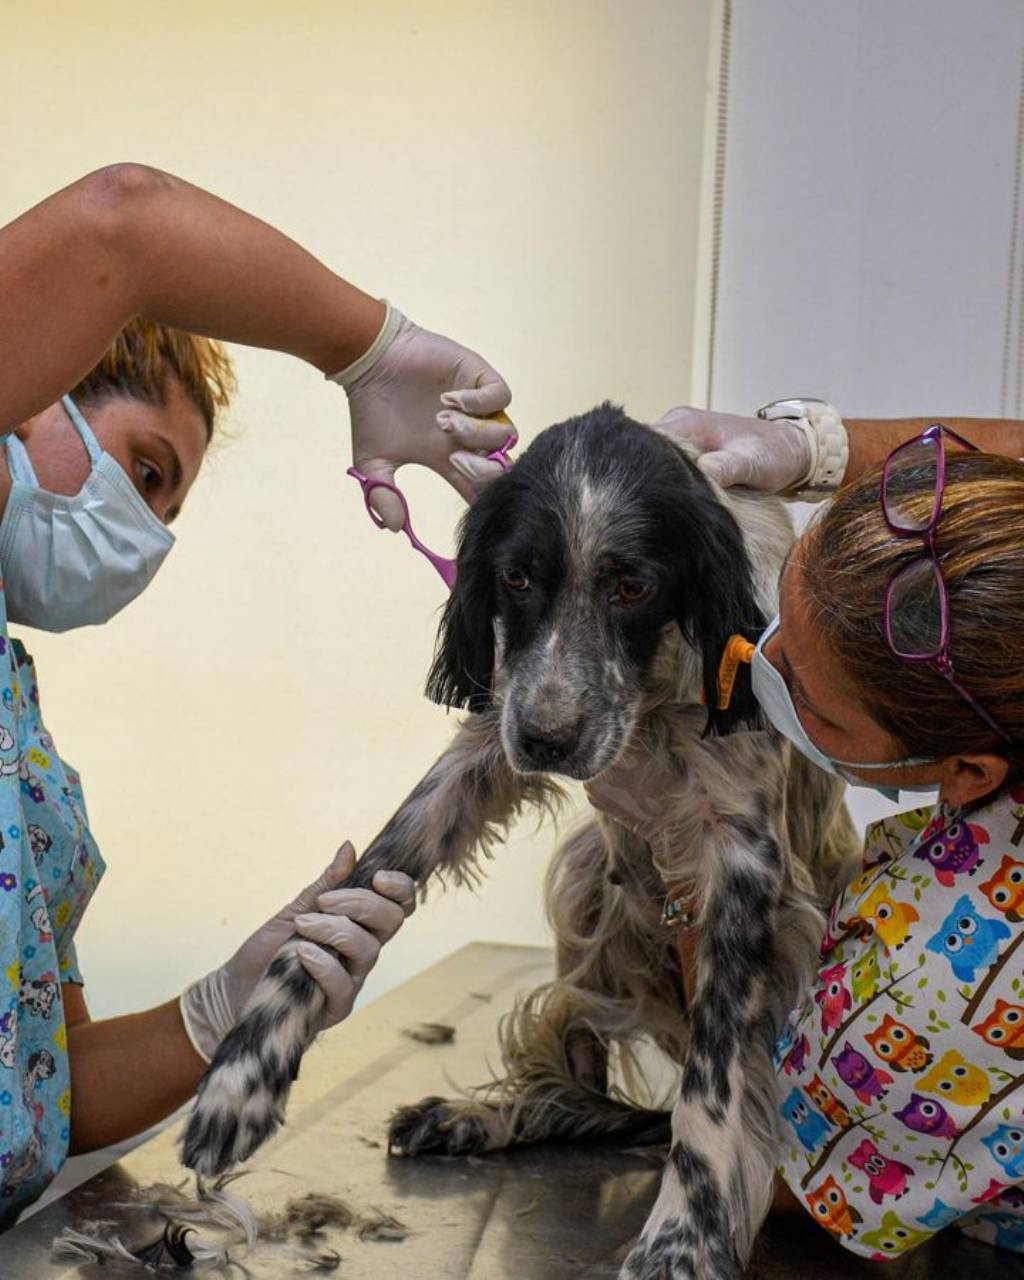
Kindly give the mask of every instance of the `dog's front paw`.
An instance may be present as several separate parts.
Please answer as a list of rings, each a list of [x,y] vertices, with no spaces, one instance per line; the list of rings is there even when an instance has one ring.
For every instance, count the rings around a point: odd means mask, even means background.
[[[655,1237],[639,1240],[628,1256],[620,1273],[620,1280],[696,1280],[696,1239],[694,1233],[680,1221],[670,1221],[662,1224]]]
[[[268,1138],[276,1131],[283,1119],[283,1096],[287,1089],[276,1088],[274,1079],[248,1080],[246,1091],[241,1088],[237,1075],[228,1068],[214,1066],[204,1081],[189,1119],[182,1142],[182,1162],[198,1175],[210,1177],[220,1174],[243,1162]]]
[[[663,1222],[652,1237],[641,1239],[629,1254],[620,1273],[620,1280],[742,1280],[743,1268],[729,1243],[725,1241],[716,1242],[700,1239],[696,1230],[681,1218],[673,1218]]]
[[[503,1145],[495,1133],[497,1114],[494,1108],[467,1101],[448,1101],[439,1097],[428,1097],[413,1105],[402,1107],[393,1114],[389,1127],[388,1146],[390,1155],[413,1156],[429,1153],[462,1156],[492,1150]]]

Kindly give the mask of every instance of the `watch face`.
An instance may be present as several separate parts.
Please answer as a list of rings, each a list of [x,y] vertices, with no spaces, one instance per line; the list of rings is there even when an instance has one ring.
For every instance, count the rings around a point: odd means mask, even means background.
[[[807,418],[808,414],[808,408],[812,406],[827,406],[827,401],[815,397],[784,398],[771,402],[763,406],[756,411],[756,416],[766,420]]]

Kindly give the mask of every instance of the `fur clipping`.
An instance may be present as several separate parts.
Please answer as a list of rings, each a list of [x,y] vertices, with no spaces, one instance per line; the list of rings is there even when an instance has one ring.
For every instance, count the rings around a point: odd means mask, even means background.
[[[110,1221],[83,1222],[78,1228],[65,1228],[51,1244],[54,1260],[140,1269],[153,1273],[235,1269],[245,1270],[242,1261],[259,1240],[274,1247],[288,1274],[326,1274],[339,1268],[342,1256],[322,1239],[327,1230],[354,1230],[363,1241],[390,1242],[402,1241],[411,1233],[398,1218],[375,1206],[362,1211],[336,1195],[314,1192],[288,1201],[282,1211],[258,1216],[247,1200],[225,1189],[240,1174],[231,1174],[208,1186],[198,1179],[194,1195],[184,1189],[185,1183],[175,1186],[161,1182],[140,1190],[128,1208],[153,1210],[166,1220],[161,1234],[144,1244],[129,1250]]]

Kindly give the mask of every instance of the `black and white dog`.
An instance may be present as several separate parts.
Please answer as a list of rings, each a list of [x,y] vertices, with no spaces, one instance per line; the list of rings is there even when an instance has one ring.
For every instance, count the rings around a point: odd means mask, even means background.
[[[818,904],[855,855],[856,843],[837,780],[809,766],[761,723],[746,670],[741,670],[727,710],[719,709],[718,664],[732,634],[755,638],[774,609],[777,578],[793,532],[780,502],[714,488],[682,448],[608,404],[544,432],[465,516],[460,535],[457,584],[446,606],[428,691],[437,701],[471,711],[450,745],[365,853],[350,883],[367,886],[378,868],[400,868],[423,884],[434,872],[463,880],[524,806],[550,804],[559,793],[552,775],[591,780],[631,750],[649,751],[676,779],[666,807],[673,838],[658,851],[600,814],[556,851],[547,886],[559,960],[554,981],[523,999],[502,1029],[506,1077],[468,1100],[429,1099],[396,1113],[390,1143],[399,1153],[485,1151],[542,1139],[671,1140],[657,1204],[622,1273],[627,1277],[725,1280],[739,1275],[771,1196],[777,1128],[772,1043],[811,972],[824,927]],[[200,1173],[216,1173],[249,1155],[281,1122],[288,1090],[320,1019],[320,994],[288,945],[281,951],[206,1075],[185,1137],[184,1161]],[[609,1052],[627,1073],[641,1038],[654,1041],[680,1068],[672,1114],[633,1105],[609,1076]],[[661,922],[667,886],[693,883],[698,910],[692,1000],[682,979],[677,934]]]

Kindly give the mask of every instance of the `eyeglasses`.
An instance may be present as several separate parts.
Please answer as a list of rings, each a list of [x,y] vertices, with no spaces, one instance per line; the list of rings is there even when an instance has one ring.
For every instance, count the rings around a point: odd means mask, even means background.
[[[1011,746],[1015,742],[957,679],[949,654],[950,615],[948,589],[935,548],[935,535],[941,516],[945,485],[947,436],[970,451],[978,451],[975,445],[945,425],[937,423],[927,428],[921,435],[891,451],[883,467],[881,510],[891,533],[900,538],[920,538],[926,550],[894,575],[887,586],[884,602],[884,628],[886,641],[892,653],[903,661],[927,663],[945,679],[982,720]],[[921,481],[932,478],[932,501],[928,510]]]

